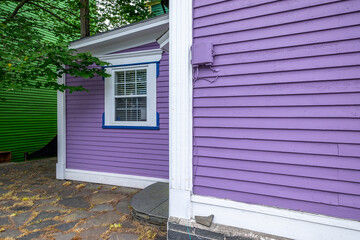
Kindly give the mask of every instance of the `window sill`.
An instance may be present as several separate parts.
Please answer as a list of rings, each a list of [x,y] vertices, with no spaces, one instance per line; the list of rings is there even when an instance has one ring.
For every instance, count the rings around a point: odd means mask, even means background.
[[[105,125],[105,113],[103,113],[102,120],[102,128],[105,129],[131,129],[148,130],[158,130],[160,129],[159,122],[159,113],[157,113],[156,126],[121,126]]]

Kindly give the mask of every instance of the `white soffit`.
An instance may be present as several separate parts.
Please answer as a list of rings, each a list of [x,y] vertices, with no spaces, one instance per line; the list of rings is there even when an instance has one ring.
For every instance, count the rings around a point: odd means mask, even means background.
[[[154,42],[168,29],[169,21],[168,13],[163,15],[139,22],[122,27],[102,33],[98,34],[75,41],[70,43],[69,48],[76,49],[80,52],[90,52],[94,55],[102,55],[113,52],[138,46],[149,43]]]

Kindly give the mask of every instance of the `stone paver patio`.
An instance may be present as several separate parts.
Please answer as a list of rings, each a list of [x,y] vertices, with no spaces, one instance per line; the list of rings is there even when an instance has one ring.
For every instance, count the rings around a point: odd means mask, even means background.
[[[148,239],[162,240],[167,238],[165,232],[156,227],[138,222],[131,217],[129,208],[132,196],[140,190],[138,189],[71,181],[55,180],[55,169],[56,159],[48,159],[22,163],[0,164],[0,239],[52,239],[61,240],[100,239],[123,240]]]

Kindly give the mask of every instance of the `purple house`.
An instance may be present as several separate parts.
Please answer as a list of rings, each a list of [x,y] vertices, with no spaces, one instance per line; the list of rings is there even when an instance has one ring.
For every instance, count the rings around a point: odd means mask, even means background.
[[[271,0],[170,0],[170,14],[134,24],[73,42],[71,47],[83,52],[87,51],[112,64],[104,67],[111,77],[106,79],[98,78],[87,80],[65,76],[58,81],[83,86],[91,91],[89,93],[58,94],[59,151],[57,173],[58,179],[69,179],[143,188],[155,182],[170,182],[168,239],[196,239],[203,231],[212,232],[207,239],[260,239],[272,235],[294,239],[360,239],[360,17],[360,1],[318,0],[283,1]],[[195,223],[195,216],[215,215],[211,228],[202,227]]]

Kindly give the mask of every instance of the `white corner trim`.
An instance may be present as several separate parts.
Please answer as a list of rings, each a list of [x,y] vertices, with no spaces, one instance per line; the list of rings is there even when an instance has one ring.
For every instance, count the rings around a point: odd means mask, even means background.
[[[58,152],[56,168],[56,178],[59,179],[64,179],[65,175],[66,159],[66,94],[65,90],[64,92],[57,91],[57,130]],[[65,74],[63,74],[62,77],[58,78],[58,84],[65,84]]]
[[[302,212],[271,207],[242,203],[234,201],[216,198],[193,195],[191,196],[192,206],[192,219],[196,215],[206,216],[214,213],[214,223],[236,227],[294,239],[316,240],[320,239],[333,240],[344,239],[351,240],[360,239],[360,222],[356,221]]]
[[[161,60],[163,50],[159,49],[155,49],[153,50],[148,50],[133,52],[114,54],[113,54],[98,56],[99,59],[110,63],[113,65],[118,65],[133,64],[140,63],[157,62]]]
[[[120,186],[136,188],[140,188],[142,189],[148,186],[157,182],[168,182],[168,180],[166,179],[138,176],[132,175],[118,174],[102,172],[90,171],[70,169],[65,169],[65,179],[72,180],[88,182]]]
[[[125,36],[136,33],[139,33],[143,31],[163,25],[168,25],[169,21],[168,15],[163,15],[165,16],[155,18],[155,19],[150,20],[131,25],[127,26],[117,29],[100,34],[87,38],[70,43],[70,48],[72,48],[76,49],[86,47],[100,43],[116,39]]]
[[[193,216],[191,216],[192,210],[191,196],[191,192],[189,191],[170,188],[169,191],[169,216],[185,219],[189,219]]]
[[[169,71],[169,117],[170,121],[169,138],[169,168],[170,176],[169,185],[170,189],[169,200],[169,216],[182,218],[191,216],[191,203],[190,198],[193,183],[192,180],[193,139],[192,98],[193,85],[192,80],[192,68],[190,56],[190,51],[192,43],[192,0],[184,0],[180,1],[170,1],[170,17],[169,36],[170,40]]]
[[[157,41],[159,44],[161,49],[165,50],[165,51],[169,52],[169,30],[167,30],[161,37],[157,39]]]

